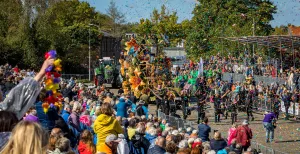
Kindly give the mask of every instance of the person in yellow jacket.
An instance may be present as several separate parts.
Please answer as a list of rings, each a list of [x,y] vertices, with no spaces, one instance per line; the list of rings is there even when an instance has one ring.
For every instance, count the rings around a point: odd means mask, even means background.
[[[123,132],[123,130],[120,124],[117,119],[116,119],[112,116],[113,114],[113,110],[110,104],[108,103],[103,103],[100,109],[100,113],[101,113],[96,119],[94,125],[94,131],[97,135],[97,150],[98,152],[103,145],[104,147],[106,137],[111,134],[113,134],[117,136],[118,134],[122,134]]]

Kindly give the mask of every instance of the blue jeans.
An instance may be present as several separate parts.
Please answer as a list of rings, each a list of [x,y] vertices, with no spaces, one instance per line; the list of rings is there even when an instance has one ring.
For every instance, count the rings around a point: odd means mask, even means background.
[[[267,122],[263,122],[264,127],[266,131],[266,140],[268,141],[272,141],[274,138],[274,128],[272,124],[272,123]]]

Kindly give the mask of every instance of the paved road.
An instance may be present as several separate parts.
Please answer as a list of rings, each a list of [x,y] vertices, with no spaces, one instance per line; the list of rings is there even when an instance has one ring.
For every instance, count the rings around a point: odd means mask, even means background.
[[[275,142],[271,143],[265,143],[265,132],[262,123],[263,115],[261,114],[254,113],[255,119],[254,121],[250,121],[250,127],[253,132],[253,137],[252,141],[255,141],[263,146],[260,147],[268,147],[290,154],[300,154],[300,123],[295,121],[287,121],[283,120],[283,115],[281,115],[278,124],[277,128],[275,130]],[[214,123],[214,115],[212,108],[208,110],[207,109],[206,114],[209,118],[209,124],[213,130],[218,130],[222,132],[222,136],[227,136],[227,131],[231,126],[231,122],[230,117],[226,121],[224,117],[221,118],[221,123]],[[193,111],[191,115],[187,118],[194,123],[194,127],[197,128],[196,119],[197,121],[197,112]],[[248,116],[242,111],[238,116],[238,124],[241,124],[244,119]],[[156,114],[156,105],[149,105],[149,110],[151,114]],[[117,89],[110,90],[115,93],[117,92]],[[177,114],[182,115],[181,111],[177,111]],[[264,148],[260,150],[265,151]]]

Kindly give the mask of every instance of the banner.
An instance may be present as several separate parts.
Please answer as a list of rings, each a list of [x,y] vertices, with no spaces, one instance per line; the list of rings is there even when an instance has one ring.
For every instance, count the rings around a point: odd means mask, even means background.
[[[291,104],[288,110],[288,113],[293,115],[294,114],[293,110],[294,106],[294,104],[292,101]],[[299,103],[295,103],[295,115],[299,115]],[[285,102],[281,101],[281,111],[285,113],[285,108],[284,103]]]

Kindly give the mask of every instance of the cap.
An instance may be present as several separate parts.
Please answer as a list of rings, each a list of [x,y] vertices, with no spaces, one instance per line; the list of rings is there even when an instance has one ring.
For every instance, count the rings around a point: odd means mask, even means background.
[[[249,124],[248,120],[244,120],[242,124],[243,125],[249,125]]]
[[[117,138],[119,137],[115,136],[117,135],[111,134],[107,136],[105,140],[105,143],[116,142],[120,142],[121,140]]]

